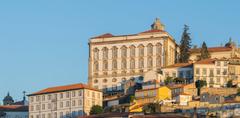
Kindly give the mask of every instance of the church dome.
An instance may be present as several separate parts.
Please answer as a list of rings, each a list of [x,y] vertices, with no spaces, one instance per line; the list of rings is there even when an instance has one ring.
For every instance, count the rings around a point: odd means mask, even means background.
[[[4,97],[3,102],[4,105],[9,105],[13,103],[14,103],[14,101],[12,97],[11,97],[9,93],[8,92],[7,96]]]

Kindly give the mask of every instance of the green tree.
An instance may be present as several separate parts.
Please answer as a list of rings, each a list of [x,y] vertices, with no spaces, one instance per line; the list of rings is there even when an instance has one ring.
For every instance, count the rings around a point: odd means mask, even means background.
[[[195,83],[197,90],[197,95],[199,96],[201,92],[201,88],[207,85],[207,82],[204,80],[197,80]]]
[[[103,113],[103,108],[101,106],[97,105],[93,105],[91,108],[90,113],[92,115],[99,114]]]
[[[173,82],[173,78],[171,77],[167,77],[164,81],[165,85],[167,85]]]
[[[230,79],[227,83],[227,87],[229,88],[233,87],[232,79],[231,81]]]
[[[146,113],[156,113],[157,111],[157,105],[159,105],[154,103],[150,103],[143,106],[143,112]]]
[[[184,25],[184,29],[180,43],[180,51],[179,62],[184,63],[188,62],[190,55],[189,50],[191,47],[191,42],[190,33],[188,33],[189,27],[190,26]]]
[[[202,59],[206,59],[210,58],[210,54],[209,54],[207,46],[205,42],[203,42],[202,47],[200,53],[201,53],[200,57],[201,61]]]
[[[175,84],[180,84],[185,82],[185,79],[183,78],[174,78],[173,81]]]

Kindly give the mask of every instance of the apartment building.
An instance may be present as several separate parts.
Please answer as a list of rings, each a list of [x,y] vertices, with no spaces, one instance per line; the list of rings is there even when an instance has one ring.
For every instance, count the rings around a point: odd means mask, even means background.
[[[163,77],[161,78],[161,82],[165,82],[163,81],[167,78],[165,77],[172,77],[173,79],[176,78],[180,78],[185,80],[185,83],[189,83],[193,82],[193,63],[175,63],[177,64],[170,65],[163,68],[162,69],[162,73]]]
[[[174,64],[176,59],[178,50],[179,50],[177,45],[175,41],[172,36],[167,33],[164,26],[159,19],[155,19],[157,20],[152,24],[151,29],[140,33],[129,35],[119,35],[117,36],[109,33],[95,37],[91,38],[89,41],[89,76],[88,80],[89,84],[95,88],[102,89],[106,89],[107,91],[122,90],[121,85],[122,81],[126,81],[133,77],[142,76],[146,72],[151,70],[155,71],[165,66]]]
[[[98,105],[102,106],[102,92],[96,89],[90,87],[84,84],[79,83],[81,84],[75,84],[63,86],[52,87],[41,90],[32,94],[28,95],[29,99],[29,118],[66,118],[68,117],[75,118],[78,116],[88,115],[92,106],[94,105]]]
[[[199,80],[205,80],[207,82],[207,86],[210,87],[221,87],[226,86],[227,81],[229,80],[228,73],[228,60],[226,58],[218,59],[214,58],[216,59],[206,59],[198,61],[199,62],[194,63],[194,81]]]

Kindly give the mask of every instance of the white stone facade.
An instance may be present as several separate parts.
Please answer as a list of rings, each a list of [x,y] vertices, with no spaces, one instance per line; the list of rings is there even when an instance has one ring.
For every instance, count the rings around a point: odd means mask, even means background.
[[[214,60],[210,63],[195,63],[194,66],[194,80],[205,80],[207,82],[207,86],[217,87],[226,86],[228,80],[228,61],[226,60],[208,59],[209,60]]]
[[[162,67],[169,65],[174,64],[176,59],[176,52],[178,49],[177,45],[175,41],[167,32],[157,29],[153,29],[146,32],[141,33],[132,35],[116,36],[111,35],[113,34],[107,34],[97,37],[90,39],[89,44],[89,84],[93,87],[100,89],[106,89],[110,91],[115,90],[122,90],[121,83],[124,81],[137,76],[143,76],[145,72],[152,70],[156,71]]]
[[[65,118],[70,117],[74,118],[78,116],[87,115],[89,114],[90,110],[93,105],[98,105],[102,106],[102,92],[92,90],[88,89],[78,89],[76,90],[72,90],[59,92],[49,93],[37,95],[33,95],[29,96],[29,118]]]

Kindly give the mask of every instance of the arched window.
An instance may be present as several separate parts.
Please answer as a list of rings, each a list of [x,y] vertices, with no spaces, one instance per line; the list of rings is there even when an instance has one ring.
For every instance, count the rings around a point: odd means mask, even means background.
[[[140,69],[144,68],[144,58],[140,58],[139,61],[139,67]]]
[[[122,58],[126,58],[127,56],[127,47],[126,46],[122,46],[121,49],[121,54]]]
[[[130,69],[134,69],[135,67],[135,61],[136,60],[132,59],[130,61]]]
[[[142,44],[138,46],[139,52],[139,56],[142,57],[144,56],[144,44],[143,46]]]
[[[114,70],[117,69],[117,60],[113,60],[112,63],[112,67]]]
[[[107,83],[107,79],[103,79],[103,83]]]
[[[162,59],[161,56],[158,56],[156,59],[156,65],[157,67],[161,67],[162,63]]]
[[[114,78],[113,77],[112,82],[116,82],[117,80],[118,79]]]
[[[126,59],[122,59],[121,66],[122,69],[126,69],[127,67],[127,63]]]
[[[109,48],[105,47],[102,49],[103,53],[103,59],[108,59],[108,49]]]
[[[94,70],[95,72],[99,70],[99,66],[98,61],[95,61],[94,64]]]
[[[112,49],[112,57],[113,59],[118,57],[118,49],[115,45]]]
[[[103,62],[103,70],[108,70],[108,63],[105,59]]]
[[[96,79],[95,78],[94,83],[98,83],[98,80]]]
[[[162,44],[161,43],[157,43],[156,46],[156,55],[162,55]]]
[[[94,53],[93,57],[94,55],[94,60],[98,60],[99,58],[99,50],[100,49],[96,48],[94,49]]]
[[[136,46],[132,45],[130,47],[130,57],[135,57],[135,47]]]
[[[153,64],[153,61],[151,57],[149,57],[147,61],[148,61],[147,65],[148,63],[148,68],[151,68]]]
[[[153,55],[153,45],[151,43],[147,45],[147,55]]]

